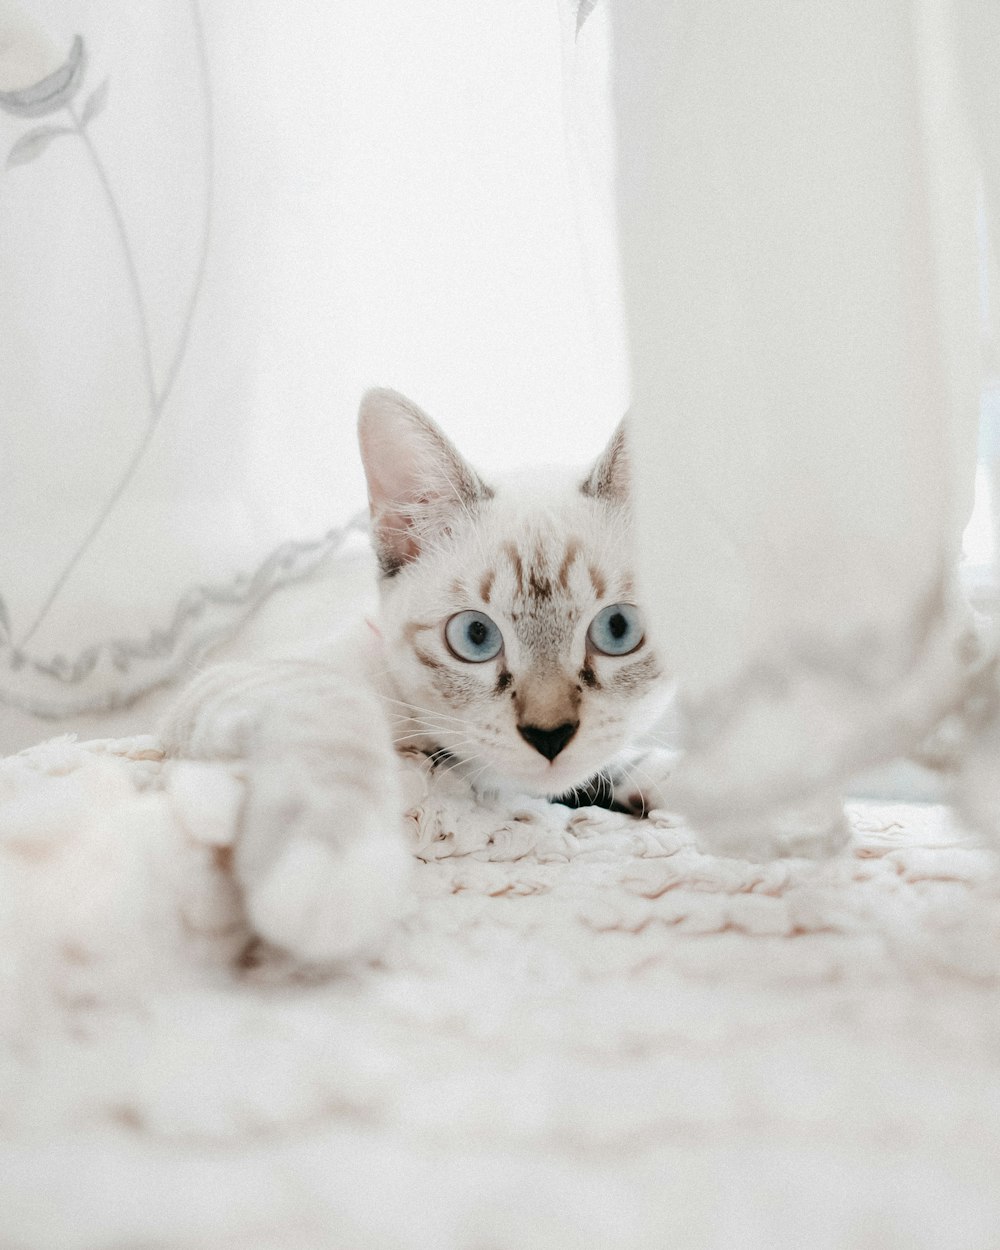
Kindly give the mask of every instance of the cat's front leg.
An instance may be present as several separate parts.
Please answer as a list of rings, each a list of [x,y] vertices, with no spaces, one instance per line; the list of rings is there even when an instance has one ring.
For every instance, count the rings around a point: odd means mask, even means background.
[[[412,859],[405,846],[396,759],[379,696],[364,682],[321,665],[288,663],[277,665],[233,665],[207,676],[180,704],[164,730],[173,752],[237,764],[245,779],[246,792],[235,840],[234,870],[242,889],[246,916],[254,933],[302,960],[321,964],[369,952],[406,907]]]
[[[365,715],[350,719],[357,732],[332,735],[322,742],[264,734],[252,760],[249,788],[234,862],[237,875],[244,887],[246,911],[255,933],[304,960],[317,963],[339,960],[372,950],[404,908],[412,861],[403,839],[401,808],[393,752]]]
[[[681,752],[658,748],[634,748],[620,756],[606,771],[607,783],[611,798],[609,806],[639,816],[646,816],[650,811],[670,808],[670,779]]]

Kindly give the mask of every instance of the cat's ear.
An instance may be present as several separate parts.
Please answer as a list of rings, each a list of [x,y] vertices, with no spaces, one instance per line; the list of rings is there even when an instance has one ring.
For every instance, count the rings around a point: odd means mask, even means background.
[[[420,555],[421,546],[446,530],[453,519],[494,494],[431,419],[416,404],[395,391],[380,388],[369,390],[361,400],[358,427],[361,454],[367,479],[374,540],[382,572],[389,576]]]
[[[606,448],[594,465],[581,487],[583,494],[618,504],[627,504],[630,498],[630,459],[626,424],[627,418],[623,418],[615,430]]]

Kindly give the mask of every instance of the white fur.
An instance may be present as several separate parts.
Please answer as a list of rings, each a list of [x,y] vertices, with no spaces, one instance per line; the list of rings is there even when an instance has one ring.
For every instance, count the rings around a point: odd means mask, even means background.
[[[359,433],[370,488],[374,538],[383,569],[380,612],[303,659],[223,666],[207,672],[182,696],[162,731],[174,754],[238,762],[248,784],[233,865],[255,933],[300,958],[321,963],[370,950],[405,906],[408,875],[398,751],[448,753],[440,766],[466,794],[487,805],[498,795],[558,796],[586,782],[601,770],[621,763],[620,798],[646,809],[669,768],[670,757],[661,751],[639,756],[632,748],[663,712],[667,683],[647,644],[630,657],[597,654],[587,640],[590,623],[601,608],[634,598],[628,561],[630,533],[623,434],[617,433],[589,477],[557,469],[531,470],[487,485],[422,412],[401,396],[379,390],[363,401]],[[451,615],[470,608],[488,613],[503,633],[504,651],[486,664],[469,664],[450,653],[443,627]],[[573,716],[580,723],[565,748],[551,761],[525,739],[518,726],[557,724]]]
[[[448,589],[457,569],[481,570],[506,543],[554,545],[568,532],[579,537],[584,555],[627,572],[621,552],[629,550],[630,536],[622,518],[579,493],[580,476],[563,469],[544,469],[496,480],[496,497],[482,505],[477,524],[455,532],[436,549],[426,551],[410,570],[385,583],[380,625],[385,641],[388,693],[399,700],[415,704],[434,725],[424,740],[438,739],[450,752],[484,769],[477,782],[478,788],[556,797],[583,783],[615,759],[662,715],[665,703],[664,684],[653,685],[642,699],[605,700],[594,716],[584,721],[568,747],[553,761],[544,760],[516,731],[508,704],[486,710],[480,703],[467,710],[447,706],[437,696],[425,670],[403,639],[407,621],[447,617],[462,607],[481,607],[494,618],[504,634],[508,667],[514,672],[528,670],[533,658],[519,640],[508,613],[494,605],[510,600],[513,588],[511,571],[500,569],[490,603],[453,601]],[[590,609],[576,620],[571,641],[564,649],[567,680],[584,658],[587,630],[595,613]],[[439,633],[427,641],[435,659],[458,668]],[[587,592],[586,573],[577,567],[572,588],[583,601]],[[397,735],[418,733],[422,722],[419,715],[398,727]],[[596,656],[595,667],[610,672],[622,661]]]

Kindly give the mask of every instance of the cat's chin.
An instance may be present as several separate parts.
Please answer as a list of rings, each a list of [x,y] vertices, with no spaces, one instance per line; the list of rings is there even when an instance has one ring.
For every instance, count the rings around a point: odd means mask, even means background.
[[[477,788],[481,788],[544,799],[556,799],[585,785],[593,779],[607,761],[605,760],[585,768],[553,762],[536,768],[525,768],[501,772],[495,771],[489,779],[477,781]]]

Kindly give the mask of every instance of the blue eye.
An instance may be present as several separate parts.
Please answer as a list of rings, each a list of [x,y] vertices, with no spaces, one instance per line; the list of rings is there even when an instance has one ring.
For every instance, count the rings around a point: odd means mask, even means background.
[[[503,637],[497,625],[486,614],[476,611],[469,610],[458,613],[449,619],[445,627],[445,638],[449,648],[458,659],[473,663],[480,663],[496,658],[503,645]]]
[[[637,649],[644,640],[644,631],[640,611],[633,605],[619,602],[604,609],[593,619],[588,631],[588,640],[597,652],[613,656],[623,656]]]

